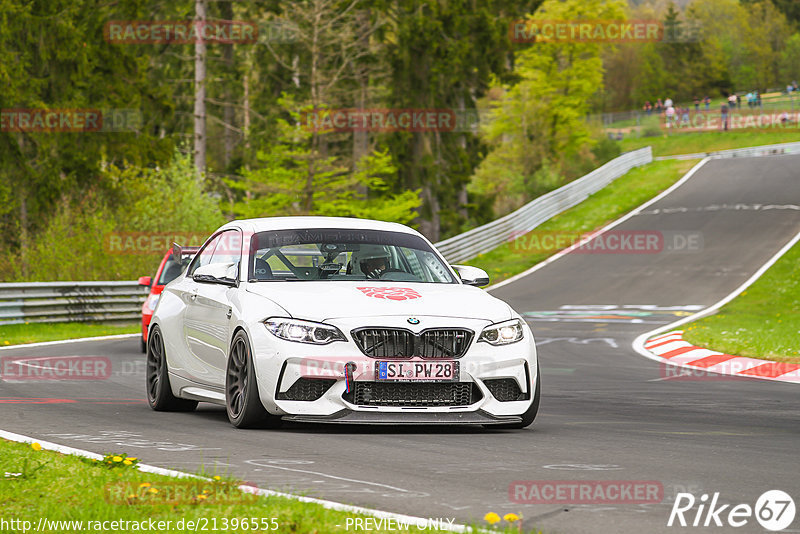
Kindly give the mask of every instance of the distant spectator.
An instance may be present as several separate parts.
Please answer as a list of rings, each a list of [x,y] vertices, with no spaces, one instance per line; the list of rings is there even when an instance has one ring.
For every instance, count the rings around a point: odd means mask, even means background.
[[[737,99],[735,94],[730,94],[728,98],[728,105],[732,111],[735,109],[737,104]]]
[[[667,108],[673,106],[673,102],[671,98],[668,97],[664,102],[664,107]]]
[[[786,88],[786,92],[787,94],[791,94],[794,89],[793,85],[791,84],[787,84]]]
[[[699,111],[700,100],[696,97],[695,97],[693,102],[694,104],[695,112]]]
[[[682,114],[680,127],[687,127],[691,125],[690,114],[690,109],[687,107],[685,107]],[[699,105],[699,102],[698,104],[695,105]]]
[[[754,106],[759,108],[762,109],[762,102],[761,95],[759,91],[756,91],[754,97],[755,97],[755,101]]]
[[[721,128],[725,131],[729,130],[728,129],[728,107],[727,105],[723,103],[721,107]]]
[[[706,95],[703,100],[703,101],[705,105],[705,110],[708,111],[709,111],[711,101],[710,97]]]
[[[664,107],[661,99],[659,98],[656,103],[655,108],[656,113],[660,114],[663,110],[664,112]]]
[[[736,97],[736,107],[740,109],[741,109],[741,99],[740,95],[737,94]]]
[[[653,108],[650,102],[648,101],[646,101],[643,107],[643,108],[645,112],[648,116],[651,115]]]
[[[670,106],[666,108],[665,114],[666,118],[666,124],[667,128],[671,128],[675,120],[676,112],[674,107],[670,105]]]

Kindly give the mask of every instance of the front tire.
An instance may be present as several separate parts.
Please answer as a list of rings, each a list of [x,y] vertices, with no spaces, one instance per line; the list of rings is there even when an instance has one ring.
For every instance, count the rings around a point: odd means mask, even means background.
[[[193,411],[199,402],[175,397],[172,393],[168,375],[168,371],[164,346],[162,335],[158,326],[154,326],[149,334],[147,348],[147,362],[146,379],[148,403],[154,411]]]
[[[251,348],[247,337],[244,331],[239,331],[233,339],[227,365],[225,389],[226,397],[226,409],[230,423],[237,428],[275,427],[280,424],[280,417],[267,413],[259,397],[257,381]]]

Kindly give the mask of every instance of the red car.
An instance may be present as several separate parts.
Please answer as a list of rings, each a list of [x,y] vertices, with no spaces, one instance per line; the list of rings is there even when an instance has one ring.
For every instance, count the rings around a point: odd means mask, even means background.
[[[147,337],[148,329],[152,316],[165,285],[176,278],[188,264],[191,259],[200,247],[181,247],[181,260],[179,264],[173,256],[173,249],[171,248],[167,251],[158,268],[154,277],[147,276],[143,276],[138,279],[139,285],[150,287],[150,292],[142,307],[142,336],[140,339],[140,347],[142,352],[146,353]]]

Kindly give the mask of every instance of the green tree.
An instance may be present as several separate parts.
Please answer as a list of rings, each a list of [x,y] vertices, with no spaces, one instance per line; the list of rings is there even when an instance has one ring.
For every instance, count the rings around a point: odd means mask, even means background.
[[[490,101],[491,113],[483,134],[492,149],[476,170],[471,187],[471,191],[496,194],[508,207],[507,193],[526,192],[525,196],[516,198],[516,205],[558,185],[562,164],[583,154],[592,143],[592,132],[585,120],[591,98],[603,88],[603,69],[600,44],[596,42],[566,41],[539,42],[517,54],[514,72],[520,81],[514,84],[497,85],[500,97]],[[620,20],[625,18],[624,2],[613,2],[568,0],[564,1],[548,0],[528,19],[532,21],[551,20]],[[509,167],[505,172],[499,171],[502,166]],[[501,184],[497,184],[498,172]]]
[[[242,200],[235,202],[232,208],[234,215],[244,217],[259,217],[267,215],[320,215],[374,218],[404,223],[410,222],[416,215],[415,210],[420,204],[418,191],[406,190],[395,194],[390,190],[397,170],[392,163],[392,157],[385,151],[374,151],[365,155],[350,169],[346,163],[346,158],[324,154],[314,141],[322,133],[300,124],[302,113],[293,110],[295,106],[289,98],[279,100],[293,120],[277,119],[275,123],[278,139],[269,149],[258,152],[258,168],[242,170],[243,180],[226,180],[230,187],[243,193]]]

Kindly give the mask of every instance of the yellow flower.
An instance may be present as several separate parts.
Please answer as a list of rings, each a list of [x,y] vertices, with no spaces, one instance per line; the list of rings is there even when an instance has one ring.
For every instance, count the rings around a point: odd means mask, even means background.
[[[203,490],[203,494],[207,494],[211,492],[209,491],[211,490],[205,489]]]
[[[149,493],[154,494],[158,493],[159,490],[151,487],[148,490]]]
[[[115,462],[122,462],[123,460],[123,458],[119,456],[115,456],[111,459]]]
[[[130,461],[136,461],[137,459],[137,457],[127,457],[126,459]]]
[[[123,461],[123,464],[127,466],[133,465],[133,461],[132,463],[131,461],[126,459],[126,460]]]
[[[4,343],[5,345],[9,345],[11,343],[7,340],[5,340]]]
[[[139,488],[147,488],[151,486],[151,484],[146,482],[139,484]]]
[[[135,495],[132,494],[127,497],[130,499],[134,499],[139,498]]]
[[[38,442],[35,442],[31,444],[31,448],[36,451],[41,451],[42,447]]]
[[[493,525],[501,520],[500,516],[497,514],[493,512],[489,512],[484,516],[484,520]]]
[[[207,496],[202,494],[196,496],[197,500],[203,500],[207,499]]]
[[[213,480],[218,481],[222,480],[221,479],[221,476],[212,476]]]
[[[508,522],[514,522],[519,520],[520,518],[519,516],[513,513],[507,513],[507,514],[503,516],[503,519]]]

